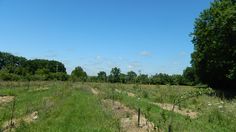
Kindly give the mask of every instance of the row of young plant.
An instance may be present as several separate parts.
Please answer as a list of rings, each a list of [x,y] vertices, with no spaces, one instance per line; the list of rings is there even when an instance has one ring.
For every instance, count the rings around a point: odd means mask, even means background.
[[[227,102],[223,107],[225,108],[212,107],[207,104],[208,101],[212,102],[223,101],[213,95],[216,95],[212,89],[197,89],[189,87],[183,87],[175,86],[176,88],[169,86],[162,86],[158,87],[154,86],[138,85],[109,84],[93,84],[92,82],[91,86],[100,90],[102,94],[101,98],[114,100],[122,103],[131,108],[136,110],[138,115],[138,109],[140,108],[142,113],[150,121],[154,123],[157,131],[210,131],[231,131],[235,130],[235,116],[234,114],[235,108],[231,109],[233,111],[229,112],[230,108],[226,107],[230,105],[233,102]],[[184,116],[180,114],[174,112],[175,109],[181,110],[183,106],[184,109],[185,107],[190,108],[190,106],[192,111],[197,111],[198,115],[197,118],[193,118],[193,119],[188,116]],[[162,103],[168,103],[173,104],[173,111],[164,110],[158,106],[150,102],[156,101],[161,100]],[[162,92],[162,96],[158,94],[154,100],[153,95],[157,95],[156,91]],[[135,93],[135,96],[129,96],[128,92],[132,92]],[[167,90],[170,93],[166,93]],[[163,98],[163,100],[158,98]],[[178,92],[175,91],[178,90]]]

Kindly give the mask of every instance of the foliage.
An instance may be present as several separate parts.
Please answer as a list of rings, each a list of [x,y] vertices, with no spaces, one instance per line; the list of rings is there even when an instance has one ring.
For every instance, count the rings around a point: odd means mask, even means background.
[[[55,80],[64,81],[68,80],[69,77],[70,76],[63,72],[57,72],[55,73],[50,73],[50,80]]]
[[[11,54],[10,53],[0,52],[0,69],[5,68],[3,67],[11,66],[18,67],[24,65],[24,64],[26,61],[27,60],[23,57],[18,57]]]
[[[120,82],[123,83],[127,83],[127,75],[122,73],[120,75]]]
[[[172,80],[172,85],[186,85],[186,82],[184,76],[180,75],[173,75],[171,76]]]
[[[107,81],[107,77],[106,72],[102,71],[101,70],[98,74],[97,79],[98,77],[98,80],[102,82],[106,82]]]
[[[82,69],[83,68],[79,66],[77,67],[72,71],[71,76],[72,80],[75,81],[86,81],[87,79],[87,73]]]
[[[127,74],[127,82],[132,83],[136,83],[137,78],[137,74],[133,71],[129,71]]]
[[[20,80],[20,76],[12,73],[10,73],[5,70],[1,70],[0,73],[0,80],[5,81],[15,81]]]
[[[216,0],[212,3],[210,8],[205,10],[200,14],[199,18],[196,19],[195,24],[194,32],[192,33],[193,37],[194,51],[192,55],[192,64],[196,71],[197,75],[202,82],[205,83],[214,88],[219,88],[223,90],[235,89],[236,75],[236,4],[235,0]]]
[[[149,78],[148,75],[142,74],[140,74],[137,78],[137,82],[141,84],[149,84],[150,80],[149,82]]]
[[[187,67],[183,72],[183,76],[187,84],[191,85],[199,83],[198,82],[198,81],[195,71],[193,67]]]
[[[45,60],[41,59],[29,60],[25,59],[27,58],[15,56],[9,53],[1,52],[0,53],[0,80],[8,81],[19,80],[67,80],[66,69],[64,65],[60,62],[56,61]]]
[[[120,82],[120,78],[121,72],[120,68],[114,67],[116,68],[112,68],[111,73],[110,71],[109,81],[113,83],[115,83]]]
[[[46,70],[51,73],[61,72],[66,73],[66,69],[64,65],[65,64],[63,64],[60,62],[56,61],[52,61],[40,59],[34,59],[36,60],[31,60],[27,61],[26,67],[28,71],[32,74],[35,74],[37,70],[42,70],[40,69]]]

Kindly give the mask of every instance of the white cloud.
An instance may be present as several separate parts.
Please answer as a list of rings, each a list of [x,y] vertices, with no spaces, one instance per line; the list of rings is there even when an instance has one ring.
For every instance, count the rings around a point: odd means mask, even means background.
[[[96,59],[99,60],[101,59],[101,56],[96,56]]]
[[[128,70],[136,70],[141,67],[141,66],[140,62],[134,61],[133,62],[129,62],[128,67],[127,65]]]
[[[139,55],[144,56],[151,56],[151,52],[147,51],[143,51],[139,53],[141,54]]]
[[[184,51],[182,51],[178,54],[181,56],[187,56],[187,53]]]
[[[128,69],[133,69],[134,67],[132,65],[128,65]]]

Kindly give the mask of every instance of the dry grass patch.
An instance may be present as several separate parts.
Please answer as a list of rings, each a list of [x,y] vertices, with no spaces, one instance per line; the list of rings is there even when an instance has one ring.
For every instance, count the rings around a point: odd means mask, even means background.
[[[13,96],[0,96],[0,105],[3,104],[9,103],[13,101],[15,97]]]
[[[193,111],[189,109],[179,108],[179,106],[175,106],[174,112],[177,113],[182,114],[180,115],[188,116],[192,119],[198,118],[197,117],[198,113],[197,112],[193,112]],[[172,111],[173,107],[173,104],[161,103],[150,103],[156,105],[160,107],[165,110]]]
[[[33,122],[38,119],[38,112],[36,111],[32,113],[28,115],[27,115],[24,117],[16,119],[14,119],[7,121],[4,123],[3,123],[2,127],[2,131],[5,132],[15,131],[15,128],[19,127],[22,122],[28,123],[29,124]]]
[[[91,92],[95,95],[98,95],[99,93],[99,91],[93,88],[91,88]]]

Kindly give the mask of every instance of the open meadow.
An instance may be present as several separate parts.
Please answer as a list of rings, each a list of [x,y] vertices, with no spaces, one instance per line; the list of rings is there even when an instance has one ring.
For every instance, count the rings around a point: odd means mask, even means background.
[[[120,84],[100,83],[84,83],[62,82],[0,82],[0,121],[1,131],[5,132],[12,131],[26,132],[28,131],[32,132],[53,131],[61,132],[68,131],[81,131],[85,132],[96,131],[108,132],[123,131],[138,131],[142,132],[149,131],[167,131],[171,129],[179,132],[186,131],[223,132],[231,132],[236,130],[236,100],[228,100],[217,98],[214,94],[208,95],[201,95],[192,97],[184,100],[173,109],[173,103],[176,98],[186,95],[186,93],[193,93],[199,89],[188,86],[154,85]],[[140,108],[140,122],[138,122],[138,112]]]

